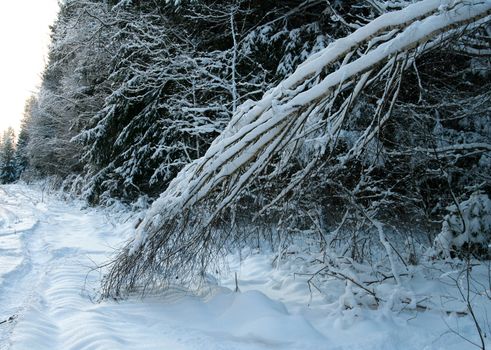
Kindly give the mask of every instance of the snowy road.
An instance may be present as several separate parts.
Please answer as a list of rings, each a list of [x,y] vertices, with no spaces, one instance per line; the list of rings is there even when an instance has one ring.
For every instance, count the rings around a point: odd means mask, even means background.
[[[7,321],[0,325],[0,349],[247,349],[294,348],[319,349],[325,339],[303,318],[290,315],[282,304],[274,302],[258,292],[249,292],[241,294],[223,293],[207,302],[190,296],[176,298],[172,293],[166,297],[150,298],[119,303],[111,302],[94,303],[91,299],[97,289],[100,276],[95,271],[90,273],[92,267],[106,259],[114,246],[121,242],[124,225],[114,226],[103,213],[92,210],[81,211],[78,206],[51,198],[43,201],[41,193],[21,186],[2,186],[0,195],[0,321]]]
[[[59,201],[52,201],[48,204],[43,203],[43,194],[24,187],[16,186],[1,187],[0,195],[0,321],[9,320],[0,327],[0,349],[8,348],[21,349],[76,348],[71,345],[65,335],[69,329],[73,330],[89,325],[71,324],[70,318],[93,304],[88,297],[89,292],[84,290],[84,280],[94,261],[105,257],[108,251],[108,239],[112,238],[109,224],[103,215],[92,212],[81,213],[78,208]]]
[[[233,293],[227,288],[218,288],[214,296],[205,300],[171,291],[164,296],[131,299],[118,303],[113,301],[93,302],[100,280],[99,272],[91,270],[95,265],[105,261],[111,253],[124,239],[133,225],[131,221],[118,223],[101,210],[81,210],[79,204],[66,202],[45,196],[39,191],[20,185],[0,186],[0,323],[0,350],[65,349],[158,349],[171,350],[222,349],[226,350],[279,349],[365,349],[472,349],[472,345],[449,331],[447,324],[458,322],[459,331],[471,334],[473,330],[472,323],[435,312],[415,313],[393,313],[388,310],[341,310],[325,296],[310,297],[306,282],[292,278],[292,271],[271,268],[271,258],[258,255],[248,258],[242,266],[231,264],[231,270],[238,271],[241,293]],[[223,280],[222,285],[233,288],[233,277]]]

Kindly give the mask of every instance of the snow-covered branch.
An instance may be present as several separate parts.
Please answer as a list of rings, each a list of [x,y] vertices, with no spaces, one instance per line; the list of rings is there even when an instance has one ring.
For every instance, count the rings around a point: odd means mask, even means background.
[[[397,11],[385,14],[347,36],[334,42],[325,49],[310,57],[292,74],[256,102],[249,101],[239,106],[228,126],[212,144],[204,156],[185,167],[177,176],[148,212],[146,217],[138,229],[136,237],[115,261],[104,285],[106,295],[117,293],[142,283],[156,283],[154,272],[158,271],[162,279],[178,276],[184,283],[193,275],[200,273],[215,257],[216,253],[230,238],[226,230],[218,229],[223,219],[232,214],[225,210],[231,207],[254,180],[266,172],[275,173],[275,169],[286,167],[293,151],[305,137],[313,134],[324,140],[322,146],[310,155],[310,161],[326,156],[335,145],[350,108],[363,91],[383,82],[385,87],[372,120],[354,143],[354,148],[346,153],[348,157],[356,157],[377,137],[383,124],[388,122],[399,92],[401,75],[420,56],[459,36],[466,26],[488,19],[491,12],[491,1],[454,1],[424,0]]]

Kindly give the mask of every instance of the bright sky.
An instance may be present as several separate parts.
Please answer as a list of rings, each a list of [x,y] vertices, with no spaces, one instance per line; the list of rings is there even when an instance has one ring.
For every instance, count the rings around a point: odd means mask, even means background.
[[[49,25],[53,23],[58,9],[58,0],[10,0],[1,2],[0,10],[0,132],[11,126],[18,132],[23,112],[25,101],[36,89],[40,82],[40,77],[45,65],[49,40]]]

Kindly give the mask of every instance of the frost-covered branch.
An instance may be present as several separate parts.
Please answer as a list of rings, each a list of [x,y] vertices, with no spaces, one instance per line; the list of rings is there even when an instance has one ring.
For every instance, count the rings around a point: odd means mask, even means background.
[[[148,212],[135,237],[116,259],[105,280],[104,292],[106,296],[144,285],[151,285],[178,279],[183,283],[190,283],[194,276],[204,273],[206,267],[216,259],[222,247],[232,239],[229,233],[233,228],[234,207],[243,193],[258,179],[282,172],[281,168],[288,168],[292,155],[298,151],[302,140],[313,135],[323,140],[320,147],[309,155],[309,161],[329,156],[337,141],[349,111],[362,92],[383,82],[385,86],[370,123],[341,159],[344,164],[364,151],[379,134],[383,125],[389,121],[398,95],[402,72],[413,66],[414,60],[426,53],[459,36],[466,26],[487,21],[491,12],[491,1],[452,1],[426,0],[381,16],[347,36],[334,42],[325,49],[310,57],[292,74],[256,102],[248,101],[239,107],[227,127],[213,143],[204,156],[185,167],[177,176]],[[301,177],[309,173],[307,167],[297,173]]]

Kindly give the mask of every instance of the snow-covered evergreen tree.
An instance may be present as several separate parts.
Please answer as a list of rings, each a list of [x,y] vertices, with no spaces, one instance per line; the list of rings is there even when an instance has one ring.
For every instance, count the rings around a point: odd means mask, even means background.
[[[62,5],[55,25],[54,23],[48,64],[43,75],[43,81],[37,99],[37,104],[32,110],[27,127],[29,135],[28,152],[32,173],[42,176],[56,176],[63,180],[82,172],[84,163],[81,152],[81,144],[71,141],[101,107],[107,94],[108,84],[106,79],[111,68],[108,61],[112,56],[110,30],[104,23],[110,20],[107,11],[107,5],[100,1],[68,1]]]
[[[16,172],[16,178],[19,179],[22,175],[29,165],[28,147],[29,141],[29,126],[31,122],[31,117],[34,112],[37,105],[37,98],[33,95],[26,101],[25,105],[23,118],[21,122],[21,129],[18,136],[16,146],[15,156]]]
[[[0,183],[7,184],[15,181],[17,173],[15,158],[15,134],[13,129],[10,126],[3,134],[0,143]]]

